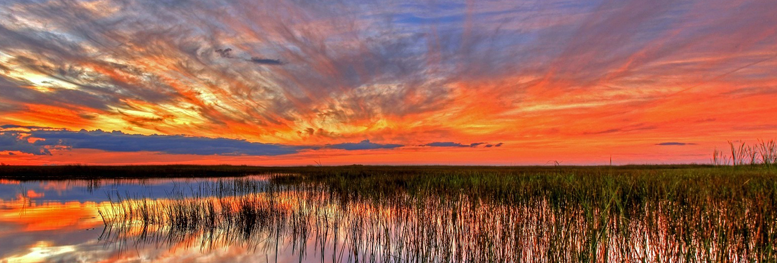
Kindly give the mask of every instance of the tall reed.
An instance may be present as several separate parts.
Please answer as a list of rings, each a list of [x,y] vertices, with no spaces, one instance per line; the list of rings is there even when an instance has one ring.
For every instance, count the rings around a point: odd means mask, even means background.
[[[351,167],[298,175],[272,178],[271,183],[247,187],[236,187],[223,185],[251,185],[244,182],[221,182],[166,199],[126,198],[114,199],[109,209],[100,212],[107,226],[102,240],[112,244],[143,243],[183,243],[207,249],[236,245],[248,246],[274,255],[289,247],[301,260],[344,262],[512,262],[538,261],[547,262],[767,262],[776,260],[777,228],[777,178],[769,169],[689,168],[648,169],[637,167],[615,167],[610,169],[569,167],[539,168],[528,174],[514,169],[448,169]]]

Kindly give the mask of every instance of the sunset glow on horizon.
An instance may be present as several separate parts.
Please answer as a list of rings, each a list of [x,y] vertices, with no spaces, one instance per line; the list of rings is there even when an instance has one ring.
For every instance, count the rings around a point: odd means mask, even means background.
[[[777,139],[777,18],[777,0],[666,1],[662,0],[590,1],[338,1],[326,2],[287,0],[259,1],[142,1],[134,0],[54,1],[10,1],[0,4],[0,138],[0,162],[13,165],[126,164],[342,165],[353,164],[483,165],[616,164],[709,163],[714,149],[727,149],[727,141],[751,141]]]

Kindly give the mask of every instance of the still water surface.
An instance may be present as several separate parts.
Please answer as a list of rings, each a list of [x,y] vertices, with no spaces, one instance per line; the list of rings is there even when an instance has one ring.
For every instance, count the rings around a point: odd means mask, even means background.
[[[152,244],[127,242],[121,243],[107,237],[102,217],[98,213],[98,209],[106,210],[118,198],[138,198],[163,199],[180,198],[181,193],[197,193],[201,197],[207,197],[206,191],[198,191],[203,185],[211,186],[218,181],[229,181],[230,178],[211,179],[207,178],[192,179],[94,180],[22,181],[0,180],[0,262],[129,262],[142,261],[179,262],[192,260],[199,262],[256,262],[275,261],[276,256],[247,247],[239,246],[228,246],[205,250],[196,244],[175,242],[157,242]],[[286,257],[293,258],[295,262],[300,260],[289,252],[277,256],[279,262],[287,261]],[[239,179],[259,182],[263,182],[265,176],[252,176]]]

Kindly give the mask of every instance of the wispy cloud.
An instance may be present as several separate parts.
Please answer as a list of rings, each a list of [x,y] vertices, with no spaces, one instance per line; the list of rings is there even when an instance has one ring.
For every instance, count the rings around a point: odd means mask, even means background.
[[[690,139],[700,144],[773,132],[777,124],[769,114],[775,110],[777,79],[777,17],[775,0],[694,0],[688,1],[642,0],[569,2],[564,0],[419,2],[399,0],[386,2],[334,1],[324,5],[307,1],[114,1],[34,1],[10,0],[0,8],[0,122],[29,126],[46,126],[76,130],[120,130],[127,134],[181,136],[187,138],[221,138],[279,145],[349,145],[366,138],[389,145],[424,145],[444,138],[439,147],[472,147],[471,142],[505,142],[509,145],[540,145],[568,151],[557,142],[584,148],[591,141],[606,141],[634,146],[654,144],[654,138]],[[497,147],[502,144],[484,144],[476,147]],[[735,132],[741,126],[758,127]],[[732,108],[719,105],[747,105]]]

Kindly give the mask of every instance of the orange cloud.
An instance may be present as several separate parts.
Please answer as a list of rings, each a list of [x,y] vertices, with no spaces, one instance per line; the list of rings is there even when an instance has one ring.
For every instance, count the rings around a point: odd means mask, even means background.
[[[164,155],[169,162],[302,164],[331,153],[332,163],[510,163],[524,157],[518,162],[539,164],[558,159],[582,162],[599,159],[602,152],[625,156],[636,162],[665,162],[668,155],[677,162],[700,161],[718,145],[732,139],[770,139],[777,129],[777,121],[770,117],[777,97],[777,19],[770,13],[777,5],[770,0],[673,2],[669,1],[628,0],[562,4],[554,1],[528,2],[500,1],[440,4],[393,1],[384,5],[339,3],[325,6],[287,1],[213,3],[195,0],[175,6],[154,3],[101,1],[97,3],[50,2],[38,4],[13,1],[0,9],[9,19],[0,23],[0,34],[6,36],[0,51],[0,124],[113,131],[144,135],[154,134],[233,139],[292,146],[329,145],[361,142],[405,145],[389,151],[379,150],[364,152],[303,151],[283,157],[233,158],[181,154],[168,156],[158,151],[149,156]],[[138,162],[157,163],[134,153],[90,154],[91,150],[56,151],[58,156],[31,156],[0,147],[0,160],[9,163],[127,163],[110,157],[127,156]],[[418,149],[414,147],[435,142],[476,143],[505,143],[505,149]],[[682,150],[654,147],[661,142],[689,142]],[[466,159],[476,153],[493,159]],[[164,9],[165,17],[147,15]],[[545,154],[536,158],[521,151]]]

